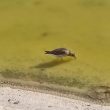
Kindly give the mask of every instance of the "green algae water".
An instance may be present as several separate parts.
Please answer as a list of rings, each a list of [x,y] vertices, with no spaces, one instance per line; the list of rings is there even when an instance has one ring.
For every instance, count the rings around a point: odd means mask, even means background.
[[[75,87],[80,87],[96,85],[105,85],[105,86],[110,84],[110,4],[109,0],[67,0],[69,1],[63,0],[13,0],[7,1],[9,0],[1,0],[0,3],[0,77],[7,78],[19,79],[36,81],[41,81],[46,82]],[[76,53],[77,59],[69,58],[64,58],[62,61],[52,56],[45,55],[43,51],[54,49],[61,47],[65,47]]]

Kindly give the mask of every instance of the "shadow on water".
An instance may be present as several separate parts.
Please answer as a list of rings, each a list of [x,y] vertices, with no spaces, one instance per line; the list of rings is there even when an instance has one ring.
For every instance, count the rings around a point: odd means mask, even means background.
[[[71,59],[62,60],[64,59],[60,60],[56,60],[58,59],[47,62],[41,63],[33,67],[34,68],[49,68],[57,66],[71,61],[73,60]]]

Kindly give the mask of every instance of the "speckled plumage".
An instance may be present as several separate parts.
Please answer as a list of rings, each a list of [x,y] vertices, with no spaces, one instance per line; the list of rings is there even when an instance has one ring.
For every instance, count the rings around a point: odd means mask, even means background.
[[[44,54],[49,54],[60,57],[71,56],[75,56],[75,54],[71,53],[71,51],[65,48],[59,48],[49,51],[45,51],[46,53]]]

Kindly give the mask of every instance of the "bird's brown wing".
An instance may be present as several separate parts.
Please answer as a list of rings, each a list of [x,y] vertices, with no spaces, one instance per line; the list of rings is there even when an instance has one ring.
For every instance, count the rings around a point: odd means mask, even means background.
[[[52,51],[51,50],[51,54],[57,55],[61,55],[66,53],[65,50],[67,49],[63,48],[59,48],[57,49],[56,49]]]

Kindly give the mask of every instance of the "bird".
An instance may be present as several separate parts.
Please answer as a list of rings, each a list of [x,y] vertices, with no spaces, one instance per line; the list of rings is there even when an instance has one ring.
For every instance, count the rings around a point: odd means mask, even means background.
[[[56,49],[49,51],[45,51],[45,54],[48,54],[56,56],[62,58],[68,56],[76,58],[76,57],[75,53],[73,53],[69,50],[65,48],[56,48]]]

